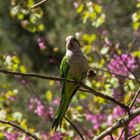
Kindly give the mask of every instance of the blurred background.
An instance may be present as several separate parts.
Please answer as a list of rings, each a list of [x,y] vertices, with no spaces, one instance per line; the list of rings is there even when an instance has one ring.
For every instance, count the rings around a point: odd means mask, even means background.
[[[108,95],[116,97],[120,100],[128,104],[136,91],[139,84],[131,79],[126,79],[115,76],[112,74],[113,72],[127,77],[129,76],[133,77],[132,73],[126,70],[119,69],[120,67],[124,67],[121,61],[117,56],[123,56],[125,63],[132,61],[128,66],[135,74],[139,78],[140,39],[140,2],[137,0],[87,0],[84,1],[80,0],[49,0],[38,6],[33,8],[30,7],[39,2],[39,0],[3,0],[0,5],[0,69],[23,72],[32,72],[59,77],[59,67],[61,60],[65,53],[65,38],[69,35],[75,35],[80,42],[83,53],[88,57],[90,65],[96,70],[97,75],[93,81],[85,80],[86,84],[103,92]],[[37,134],[42,139],[52,139],[56,140],[67,139],[65,140],[75,139],[79,137],[72,127],[64,120],[63,129],[56,132],[53,136],[50,134],[50,130],[55,113],[58,107],[61,95],[61,84],[58,82],[32,78],[27,78],[19,76],[5,75],[1,74],[0,93],[0,118],[15,121],[23,127],[28,129],[32,132]],[[67,115],[77,125],[82,125],[81,131],[87,140],[100,133],[104,129],[112,124],[116,120],[113,120],[113,114],[117,118],[119,117],[115,111],[120,111],[120,116],[123,114],[118,107],[113,105],[114,110],[112,110],[112,104],[102,99],[83,92],[78,92],[73,99]],[[2,124],[0,124],[0,139],[8,139],[8,136],[23,139],[29,137],[8,126],[2,128]],[[113,136],[116,137],[119,131]],[[138,125],[138,131],[140,128]]]

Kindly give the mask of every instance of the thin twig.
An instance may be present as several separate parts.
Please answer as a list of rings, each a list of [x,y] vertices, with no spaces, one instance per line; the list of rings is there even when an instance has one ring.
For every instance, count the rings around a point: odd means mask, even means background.
[[[140,135],[140,132],[137,132],[137,133],[129,137],[128,140],[132,140],[138,136]]]
[[[140,107],[130,112],[130,115],[128,115],[123,118],[119,121],[115,123],[110,127],[109,127],[104,131],[100,133],[102,134],[100,134],[92,140],[99,140],[103,139],[103,138],[111,133],[118,128],[122,127],[127,123],[134,119],[136,117],[140,115]]]
[[[129,106],[131,109],[134,104],[136,100],[140,94],[140,88],[139,88],[132,101]]]
[[[5,124],[7,124],[15,128],[16,128],[21,131],[27,135],[31,137],[35,140],[39,140],[39,138],[35,135],[31,133],[26,129],[25,129],[18,125],[13,122],[12,122],[5,120],[0,120],[0,123]]]
[[[124,79],[129,79],[134,81],[138,81],[134,78],[133,78],[123,75],[118,74],[104,69],[98,68],[94,68],[95,70],[100,71],[114,75],[115,75],[119,77],[126,78]],[[139,82],[140,84],[140,80],[138,80]]]
[[[25,77],[29,77],[40,78],[49,80],[62,81],[68,82],[76,84],[79,84],[82,88],[86,89],[86,93],[88,89],[90,94],[91,93],[96,96],[103,98],[112,102],[118,105],[122,108],[129,113],[129,107],[115,99],[110,96],[107,95],[95,90],[95,89],[89,87],[83,83],[79,81],[75,81],[62,78],[60,78],[49,76],[39,74],[33,73],[27,73],[15,72],[6,70],[0,69],[0,73],[8,74],[13,75],[19,75]]]
[[[75,81],[71,80],[69,80],[62,78],[55,77],[43,75],[44,74],[30,73],[25,73],[13,71],[8,70],[0,69],[0,73],[12,75],[18,75],[24,77],[32,77],[36,78],[45,79],[59,81],[64,81],[72,83],[75,83]]]
[[[120,135],[117,140],[120,140],[124,132],[125,128],[124,127]]]
[[[114,139],[111,133],[108,135],[110,135],[110,139],[113,140],[114,140]]]
[[[70,124],[75,130],[79,135],[80,136],[82,140],[85,140],[81,133],[75,125],[65,116],[64,117]]]
[[[80,86],[90,91],[88,92],[91,93],[96,96],[103,98],[114,103],[118,105],[122,108],[129,113],[130,109],[129,111],[129,107],[115,99],[110,96],[109,96],[98,91],[90,87],[89,87],[83,83],[81,82],[79,82]]]
[[[49,0],[43,0],[39,2],[32,6],[31,5],[31,9],[33,9],[44,4],[44,3],[48,1]]]
[[[124,133],[125,131],[124,136],[124,140],[128,140],[128,128],[129,122],[125,124]]]

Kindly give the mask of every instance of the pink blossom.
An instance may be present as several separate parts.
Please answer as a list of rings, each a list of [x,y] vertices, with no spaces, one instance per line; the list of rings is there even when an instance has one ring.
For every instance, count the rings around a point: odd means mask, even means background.
[[[46,48],[45,38],[41,37],[37,39],[38,46],[40,49],[41,50],[45,50]]]
[[[108,115],[107,119],[107,123],[110,127],[112,125],[113,117],[112,115]]]
[[[129,130],[131,133],[132,129],[133,131],[137,124],[140,124],[140,115],[138,116],[132,120],[129,124]]]
[[[125,112],[121,107],[117,106],[113,109],[113,117],[116,118],[123,116]]]
[[[26,136],[24,140],[31,140],[29,136]]]
[[[48,119],[46,118],[50,117],[48,118],[53,118],[54,114],[53,109],[52,107],[46,108],[45,106],[39,99],[35,98],[31,98],[29,102],[29,103],[28,107],[30,111],[32,111],[40,117]]]
[[[123,54],[119,56],[115,55],[114,56],[111,60],[109,64],[108,63],[108,67],[110,71],[117,74],[122,75],[128,76],[130,73],[129,68],[132,72],[133,71],[137,68],[138,68],[138,65],[136,60],[135,57],[134,57],[130,54]]]
[[[36,106],[36,109],[34,111],[37,115],[41,117],[46,115],[46,110],[44,106],[45,105],[39,104]]]
[[[54,105],[59,105],[60,101],[59,99],[54,99],[53,102]]]
[[[90,113],[87,113],[85,117],[86,117],[86,120],[91,122],[93,124],[93,128],[96,130],[97,129],[99,129],[100,125],[101,122],[104,121],[105,118],[104,117],[102,114],[94,115]]]
[[[73,4],[76,9],[79,5],[78,2],[74,2]]]
[[[6,132],[5,135],[6,139],[9,140],[17,140],[19,135],[17,132],[13,132],[9,133],[11,132]]]
[[[63,140],[63,134],[59,132],[55,132],[53,136],[50,138],[53,140]]]

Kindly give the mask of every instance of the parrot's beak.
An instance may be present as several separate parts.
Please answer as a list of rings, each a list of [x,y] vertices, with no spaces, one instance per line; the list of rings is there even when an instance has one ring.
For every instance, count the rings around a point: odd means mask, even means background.
[[[69,35],[66,39],[66,44],[68,49],[72,49],[74,45],[73,46],[74,37],[71,35]]]
[[[73,47],[73,41],[72,40],[68,40],[67,44],[68,48],[68,49],[72,49]]]

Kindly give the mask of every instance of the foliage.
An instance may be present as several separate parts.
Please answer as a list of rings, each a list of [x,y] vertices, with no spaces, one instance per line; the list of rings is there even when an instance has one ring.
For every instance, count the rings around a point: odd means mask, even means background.
[[[0,65],[1,69],[25,73],[30,72],[35,72],[59,76],[59,65],[65,50],[65,44],[64,42],[67,35],[74,34],[80,42],[82,51],[88,58],[90,66],[94,68],[97,74],[95,78],[91,80],[86,79],[85,84],[105,94],[110,96],[127,105],[131,104],[133,99],[139,88],[140,68],[140,53],[139,49],[140,43],[140,1],[124,0],[125,1],[117,0],[102,0],[104,1],[96,0],[95,1],[89,0],[75,0],[47,1],[41,5],[34,8],[30,7],[39,1],[33,0],[10,0],[12,1],[5,0],[0,6],[2,18],[0,20],[0,42],[1,46],[0,55]],[[0,120],[6,120],[14,122],[23,128],[34,134],[42,140],[75,140],[79,139],[79,136],[65,119],[63,121],[62,128],[55,132],[50,131],[53,120],[60,101],[61,84],[57,81],[36,79],[19,76],[5,75],[1,75],[0,94]],[[88,94],[82,91],[78,91],[74,97],[66,115],[78,128],[82,133],[86,140],[90,140],[111,126],[121,118],[127,114],[121,107],[109,102],[105,99]],[[30,136],[11,126],[0,123],[0,139],[15,140],[28,140],[32,139]],[[128,137],[140,131],[140,116],[137,117],[131,121],[128,126]],[[124,139],[123,129],[119,128],[112,133],[112,137],[116,140],[122,133],[121,139]],[[133,110],[140,107],[140,97],[137,97],[135,104],[130,108]],[[103,139],[112,139],[107,136]]]

